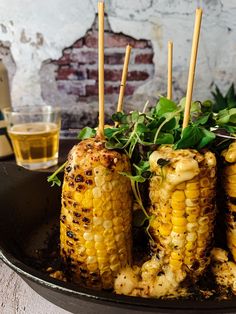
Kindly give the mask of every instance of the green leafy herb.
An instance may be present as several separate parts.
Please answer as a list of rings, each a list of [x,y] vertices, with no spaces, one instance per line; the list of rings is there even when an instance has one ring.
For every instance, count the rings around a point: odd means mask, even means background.
[[[80,140],[82,140],[90,138],[95,136],[96,132],[96,130],[92,128],[88,127],[84,127],[86,128],[83,128],[80,132],[77,137]]]

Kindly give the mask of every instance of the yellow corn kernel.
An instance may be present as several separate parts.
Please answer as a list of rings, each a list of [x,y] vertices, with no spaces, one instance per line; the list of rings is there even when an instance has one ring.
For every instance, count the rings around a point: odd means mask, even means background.
[[[77,192],[76,191],[73,193],[73,197],[74,201],[78,202],[76,203],[81,203],[83,199],[84,195],[83,193]]]
[[[227,191],[228,196],[232,197],[236,197],[236,190],[229,188]]]
[[[193,257],[195,253],[194,252],[193,250],[186,250],[185,252],[185,256],[188,257]]]
[[[94,245],[94,241],[86,241],[84,245],[86,249],[90,249],[93,248],[95,244]]]
[[[111,265],[110,266],[111,270],[114,272],[118,272],[121,267],[121,265],[118,261],[118,263]]]
[[[188,251],[195,249],[197,244],[196,241],[188,241],[186,244],[185,248],[187,249],[185,250],[190,250]]]
[[[229,175],[225,177],[225,181],[229,183],[235,184],[236,180],[236,174],[232,174],[234,175]]]
[[[204,177],[200,179],[200,186],[203,187],[209,187],[211,185],[210,182],[209,178],[208,177]]]
[[[195,259],[195,257],[193,256],[185,256],[184,261],[185,264],[188,265],[192,265]]]
[[[172,225],[170,224],[162,224],[159,228],[159,232],[161,236],[166,236],[170,235],[172,229]]]
[[[186,199],[187,198],[189,198],[190,199],[199,197],[200,193],[200,191],[198,190],[187,190],[189,189],[185,190]]]
[[[172,220],[173,226],[186,226],[187,222],[186,218],[182,217],[172,217],[171,222]]]
[[[96,250],[106,250],[106,246],[104,242],[95,242],[95,246]]]
[[[172,201],[181,202],[183,202],[185,200],[185,196],[184,192],[180,190],[175,190],[177,191],[174,191],[171,198],[172,198]]]
[[[189,207],[194,207],[198,205],[199,201],[199,199],[197,198],[193,199],[186,199],[185,202],[186,206]]]
[[[228,203],[229,209],[231,212],[236,212],[236,205],[232,204],[233,203]]]
[[[198,206],[194,206],[190,207],[186,207],[186,213],[189,215],[199,215],[200,211],[200,207]]]
[[[202,188],[200,191],[201,196],[204,197],[209,197],[211,195],[212,191],[212,189],[210,188]]]
[[[198,223],[194,222],[190,223],[189,221],[187,224],[187,231],[192,232],[199,230],[198,229]]]
[[[224,172],[226,176],[231,176],[236,174],[236,163],[233,163],[235,164],[229,165],[225,168]]]
[[[198,240],[197,242],[197,246],[200,247],[205,247],[207,243],[207,241],[205,240]]]
[[[198,190],[200,186],[199,187],[199,182],[197,181],[193,182],[190,182],[186,183],[186,190]]]
[[[186,224],[183,226],[173,226],[173,231],[177,233],[185,233],[187,231],[187,227]]]
[[[198,233],[201,234],[205,233],[209,230],[209,226],[207,225],[201,225],[200,227],[199,225]]]
[[[209,218],[206,216],[202,216],[204,217],[200,217],[198,220],[199,225],[202,225],[200,226],[205,225],[209,224]]]
[[[180,269],[182,265],[182,261],[174,259],[171,258],[169,262],[170,266],[172,266],[173,269]]]
[[[186,185],[183,181],[183,183],[177,185],[176,188],[178,190],[184,190],[186,186]]]
[[[187,217],[187,221],[191,223],[194,222],[196,222],[198,218],[198,215],[194,214],[189,215]]]
[[[186,202],[182,202],[176,201],[171,200],[171,206],[173,210],[184,210],[186,206],[185,203]]]
[[[98,270],[98,264],[96,263],[89,263],[87,266],[87,267],[90,272],[94,272]]]
[[[197,240],[197,236],[198,237],[196,232],[189,232],[186,237],[186,240],[190,242],[193,242]]]
[[[185,211],[183,210],[173,210],[172,212],[172,216],[175,217],[181,217],[185,215]]]
[[[86,254],[89,256],[95,256],[96,255],[96,251],[94,247],[86,250]]]
[[[171,258],[177,260],[182,260],[182,256],[181,251],[172,251],[171,254]]]

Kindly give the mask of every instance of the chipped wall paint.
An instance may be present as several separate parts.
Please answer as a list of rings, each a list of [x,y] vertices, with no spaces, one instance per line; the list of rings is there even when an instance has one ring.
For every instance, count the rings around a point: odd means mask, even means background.
[[[173,71],[175,97],[180,97],[185,94],[194,20],[194,12],[198,4],[202,5],[204,10],[195,85],[194,97],[201,99],[209,97],[211,85],[215,83],[225,90],[231,81],[236,81],[236,2],[228,0],[204,0],[200,1],[180,0],[111,0],[106,2],[106,9],[111,27],[114,32],[122,32],[137,39],[151,39],[154,48],[155,78],[149,81],[139,88],[136,94],[144,93],[155,97],[160,93],[165,93],[166,87],[167,40],[174,39],[174,64]],[[69,0],[65,1],[59,0],[36,1],[24,0],[20,2],[16,0],[1,0],[0,5],[0,41],[7,42],[10,46],[11,53],[16,66],[16,70],[12,84],[12,96],[14,104],[25,103],[43,103],[41,95],[41,88],[46,88],[48,82],[46,76],[53,68],[42,70],[42,66],[47,60],[59,58],[64,47],[70,46],[78,39],[83,36],[93,23],[97,5],[97,0]],[[65,95],[53,95],[51,101],[75,104],[75,100]]]

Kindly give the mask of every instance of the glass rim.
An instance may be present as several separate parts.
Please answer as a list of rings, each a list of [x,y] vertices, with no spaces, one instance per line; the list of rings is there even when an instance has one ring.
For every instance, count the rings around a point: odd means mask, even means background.
[[[23,106],[18,106],[13,108],[11,107],[6,107],[2,108],[2,112],[7,115],[10,114],[18,115],[22,115],[43,114],[55,113],[59,113],[61,112],[61,108],[59,106],[45,105],[38,105],[40,106],[32,105],[21,105]],[[45,108],[45,112],[44,110]]]

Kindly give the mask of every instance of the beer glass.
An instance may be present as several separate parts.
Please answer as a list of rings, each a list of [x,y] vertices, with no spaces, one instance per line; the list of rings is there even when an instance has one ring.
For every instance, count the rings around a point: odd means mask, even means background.
[[[7,122],[7,128],[13,147],[17,164],[31,170],[44,169],[56,165],[58,161],[59,140],[60,124],[61,121],[60,116],[60,108],[52,106],[21,106],[13,108],[7,108],[3,109],[3,113]]]

